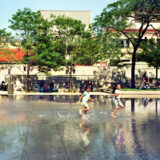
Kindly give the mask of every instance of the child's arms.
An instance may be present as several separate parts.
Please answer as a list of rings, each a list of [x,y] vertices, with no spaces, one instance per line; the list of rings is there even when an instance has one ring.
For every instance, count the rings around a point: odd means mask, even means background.
[[[115,97],[119,96],[120,95],[122,94],[120,93],[115,93]]]
[[[78,103],[80,104],[81,100],[84,95],[82,94],[79,99]]]
[[[95,100],[90,97],[89,99],[90,101],[94,101]]]
[[[120,90],[115,90],[115,97],[118,97],[120,94],[121,96],[121,94]]]

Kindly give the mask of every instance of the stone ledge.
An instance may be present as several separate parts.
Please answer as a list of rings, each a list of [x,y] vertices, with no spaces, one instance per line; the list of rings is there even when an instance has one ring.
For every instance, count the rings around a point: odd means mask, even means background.
[[[122,95],[160,95],[160,91],[121,91]]]
[[[156,98],[160,98],[160,91],[121,91],[122,95],[121,94],[121,98],[140,98],[149,97]],[[80,93],[76,92],[78,93],[72,93],[66,92],[68,93],[62,92],[58,92],[46,93],[42,92],[44,93],[40,92],[28,92],[28,93],[20,91],[14,91],[14,94],[12,95],[80,95]],[[100,92],[90,92],[90,95],[98,95],[102,96],[113,97],[114,94],[110,93]],[[0,95],[8,95],[8,92],[6,91],[0,91]]]

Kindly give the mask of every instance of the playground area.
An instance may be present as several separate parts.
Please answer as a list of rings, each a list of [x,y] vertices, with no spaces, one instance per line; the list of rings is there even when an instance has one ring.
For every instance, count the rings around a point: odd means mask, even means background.
[[[77,103],[80,95],[32,95],[22,96],[18,95],[10,96],[4,95],[6,96],[0,96],[1,103],[0,104],[0,135],[1,139],[0,148],[0,159],[11,160],[11,159],[18,160],[98,160],[96,159],[105,160],[114,160],[118,159],[129,160],[156,160],[160,159],[160,151],[159,139],[160,127],[160,112],[159,108],[160,104],[160,99],[148,98],[121,98],[122,102],[125,106],[125,108],[118,111],[116,119],[110,117],[113,109],[112,98],[103,95],[101,96],[95,95],[91,97],[96,100],[90,103],[91,110],[87,114],[87,119],[82,119],[78,112],[78,110],[83,107]]]

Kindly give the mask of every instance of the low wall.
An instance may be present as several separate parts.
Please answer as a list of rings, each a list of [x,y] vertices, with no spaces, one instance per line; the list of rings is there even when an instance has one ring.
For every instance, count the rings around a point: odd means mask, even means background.
[[[130,67],[129,65],[121,68],[114,67],[94,66],[76,66],[75,68],[76,72],[72,75],[73,87],[75,90],[79,90],[79,85],[82,80],[86,81],[91,80],[94,84],[94,86],[95,90],[99,90],[101,88],[107,88],[116,83],[121,83],[123,88],[124,87],[130,87],[131,71],[131,65]],[[30,74],[30,90],[35,91],[37,90],[37,86],[43,79],[46,83],[47,86],[49,82],[49,80],[54,80],[58,89],[68,89],[69,87],[69,75],[66,75],[66,72],[65,67],[61,69],[63,70],[57,71],[51,71],[52,76],[46,76],[42,73],[38,71],[38,66],[33,66],[35,67],[31,67]],[[0,82],[3,81],[7,80],[8,74],[12,75],[12,79],[14,83],[14,88],[17,90],[25,90],[25,78],[27,73],[25,65],[11,65],[13,66],[5,65],[0,65]],[[149,67],[146,63],[136,63],[136,67],[135,71],[136,75],[136,85],[138,88],[141,84],[143,75],[146,74],[151,78],[149,79],[154,79],[155,77],[156,72],[154,68],[153,67]],[[159,73],[160,75],[160,70]]]

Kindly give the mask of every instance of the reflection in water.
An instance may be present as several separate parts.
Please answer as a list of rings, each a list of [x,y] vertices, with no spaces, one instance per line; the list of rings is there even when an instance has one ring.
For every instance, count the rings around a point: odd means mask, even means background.
[[[37,98],[39,100],[46,100],[46,99],[50,101],[55,101],[55,95],[38,95]]]
[[[118,151],[120,151],[123,145],[124,140],[125,142],[123,128],[123,124],[122,124],[116,121],[118,120],[114,119],[113,118],[114,127],[115,125],[115,130],[113,135],[114,135],[113,139],[115,147]]]
[[[145,152],[145,148],[143,148],[140,140],[139,139],[138,133],[137,132],[136,123],[134,119],[132,119],[132,130],[135,146],[135,151],[139,156],[142,160],[148,160],[148,155],[146,151]]]
[[[131,99],[131,112],[134,113],[135,109],[135,99]]]
[[[6,97],[0,97],[1,101],[0,106],[0,160],[21,159],[23,150],[24,152],[23,160],[46,160],[44,159],[53,160],[61,160],[65,159],[82,160],[88,159],[112,160],[156,160],[160,159],[160,147],[159,142],[160,138],[160,112],[158,112],[158,107],[160,102],[159,99],[148,99],[147,108],[141,101],[145,99],[122,99],[125,106],[124,110],[119,110],[120,117],[119,115],[117,119],[110,118],[110,114],[112,111],[112,99],[101,96],[94,97],[95,101],[93,107],[88,114],[88,119],[81,119],[78,113],[79,105],[61,102],[60,101],[65,101],[69,100],[69,96],[58,96],[53,97],[47,96],[43,99],[37,100],[35,96],[31,97],[26,96],[25,99],[19,97],[20,101],[14,97],[10,100]],[[73,96],[72,100],[79,98]],[[26,139],[27,132],[29,137]],[[29,121],[31,125],[27,125]]]
[[[158,117],[158,99],[155,99],[155,103],[156,109],[155,108],[156,112],[156,117]]]
[[[150,102],[152,102],[152,99],[150,98],[142,98],[142,105],[143,103],[144,107],[147,107]]]
[[[78,135],[78,136],[80,143],[85,150],[89,151],[89,146],[91,138],[90,130],[87,124],[86,119],[82,119],[82,120],[79,124],[80,131]]]

